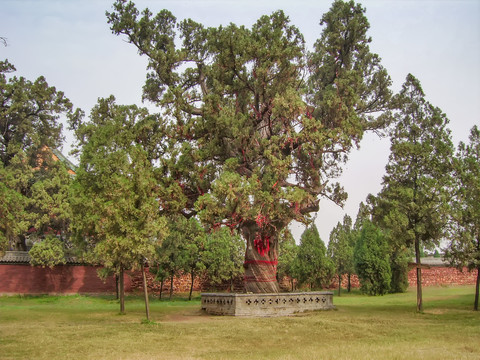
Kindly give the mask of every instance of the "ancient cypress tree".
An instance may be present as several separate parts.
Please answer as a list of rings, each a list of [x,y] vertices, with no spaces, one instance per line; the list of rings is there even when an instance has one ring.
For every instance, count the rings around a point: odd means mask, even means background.
[[[339,175],[349,152],[359,143],[365,131],[383,127],[390,96],[390,80],[377,55],[370,52],[367,31],[369,27],[364,8],[352,2],[335,1],[330,10],[321,19],[322,32],[312,51],[308,52],[302,35],[281,10],[262,17],[250,28],[233,24],[209,28],[190,19],[179,22],[168,9],[153,15],[147,8],[140,13],[133,3],[119,0],[107,15],[113,33],[125,36],[148,61],[148,72],[143,97],[158,106],[163,117],[169,124],[165,139],[170,153],[162,163],[173,199],[184,201],[180,211],[186,216],[197,216],[212,227],[228,226],[241,234],[247,243],[245,262],[246,290],[250,292],[278,292],[276,269],[278,258],[278,234],[293,220],[308,224],[311,220],[310,214],[318,210],[320,198],[327,198],[339,204],[347,198],[341,186],[331,180]]]

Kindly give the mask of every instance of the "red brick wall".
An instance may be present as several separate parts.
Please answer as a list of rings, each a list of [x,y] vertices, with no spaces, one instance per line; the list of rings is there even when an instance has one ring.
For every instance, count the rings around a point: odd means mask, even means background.
[[[205,276],[196,276],[194,280],[193,291],[230,291],[230,283],[228,282],[216,286],[211,284]],[[174,293],[186,293],[190,291],[191,283],[191,278],[190,274],[185,274],[183,275],[174,277],[173,288]],[[131,278],[131,286],[125,289],[129,292],[139,292],[143,291],[143,281],[141,272],[138,271],[130,274]],[[150,294],[155,295],[160,293],[161,282],[155,280],[155,276],[148,271],[146,267],[146,274],[148,287]],[[243,292],[243,276],[242,276],[234,280],[234,291],[239,292]],[[171,282],[169,277],[163,284],[163,292],[162,296],[167,296],[170,289]]]
[[[115,293],[115,281],[113,275],[104,282],[97,277],[97,267],[89,266],[57,266],[52,269],[22,265],[0,264],[0,294],[47,294],[102,293]],[[432,267],[428,269],[422,269],[422,282],[424,286],[447,285],[475,285],[477,271],[468,272],[465,268],[463,273],[453,268],[439,267]],[[140,272],[125,275],[125,292],[136,292],[142,290],[142,281]],[[228,290],[230,284],[214,287],[208,283],[207,279],[198,277],[194,283],[194,291]],[[179,277],[174,277],[174,293],[184,293],[190,291],[190,274]],[[160,283],[154,280],[154,276],[147,271],[147,275],[150,293],[154,295],[159,293]],[[410,286],[416,286],[416,278],[415,269],[411,269],[408,274]],[[244,288],[240,277],[235,283],[235,291],[241,292]],[[355,288],[359,287],[358,277],[351,275],[351,286]],[[164,282],[163,292],[168,292],[170,288],[170,280]],[[284,278],[283,285],[284,290],[290,290],[290,283]],[[346,274],[342,279],[342,288],[347,288],[347,279]],[[333,289],[338,287],[338,279],[334,278],[331,287]]]
[[[359,288],[360,286],[359,280],[357,276],[358,275],[352,274],[350,278],[350,284],[351,288]],[[348,283],[348,276],[349,275],[345,274],[342,277],[341,286],[342,284],[342,289],[347,289]],[[330,286],[330,289],[337,289],[338,287],[338,276],[335,276]]]
[[[109,278],[104,282],[97,277],[97,267],[89,266],[73,266],[63,265],[57,266],[52,269],[48,268],[35,267],[28,265],[22,265],[2,264],[0,267],[0,294],[55,294],[60,293],[64,294],[85,293],[115,293],[115,281],[113,276]],[[130,280],[127,276],[126,285],[130,287]]]
[[[191,276],[189,274],[179,277],[174,277],[173,285],[173,289],[174,293],[185,293],[190,291],[191,281]],[[125,288],[127,292],[139,292],[143,291],[143,284],[142,273],[139,271],[130,273],[131,279],[131,286]],[[155,295],[160,293],[161,282],[155,280],[155,275],[151,274],[146,267],[146,274],[148,287],[150,294]],[[200,277],[196,277],[194,281],[194,291],[198,291],[201,289],[203,282]],[[163,295],[165,295],[170,289],[171,284],[170,277],[164,281],[163,286]]]
[[[464,268],[462,272],[454,268],[446,267],[433,266],[431,267],[422,269],[422,286],[459,285],[475,285],[476,283],[477,271],[468,272],[468,268]],[[416,286],[416,269],[414,268],[409,270],[408,275],[409,286]],[[356,288],[361,287],[357,275],[351,275],[351,284],[352,288]],[[332,282],[330,288],[334,289],[338,288],[338,277],[335,277]],[[342,276],[342,288],[347,288],[347,275]]]
[[[422,269],[422,285],[425,286],[452,285],[476,285],[477,270],[470,272],[465,267],[462,272],[454,268],[446,267],[433,267]],[[408,275],[409,285],[412,286],[416,286],[416,269],[414,268],[409,271]]]

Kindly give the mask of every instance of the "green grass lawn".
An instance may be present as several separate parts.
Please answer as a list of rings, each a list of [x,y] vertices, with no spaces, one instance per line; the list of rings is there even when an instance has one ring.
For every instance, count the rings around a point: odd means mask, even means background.
[[[144,323],[144,306],[141,297],[126,298],[126,315],[118,315],[119,304],[111,297],[68,296],[0,297],[0,359],[241,359],[480,359],[480,313],[472,311],[474,287],[425,287],[424,292],[425,313],[415,313],[415,293],[413,289],[404,294],[370,297],[354,293],[333,297],[337,310],[310,313],[292,317],[272,318],[242,318],[209,316],[201,312],[199,298],[191,302],[181,299],[170,301],[151,300],[151,316],[154,323]]]

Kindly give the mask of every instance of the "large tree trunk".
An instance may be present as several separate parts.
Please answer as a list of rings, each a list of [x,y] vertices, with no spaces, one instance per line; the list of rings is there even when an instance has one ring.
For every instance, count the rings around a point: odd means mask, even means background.
[[[149,306],[148,291],[148,287],[145,270],[143,263],[141,268],[142,272],[143,281],[144,295],[145,302],[146,318],[148,322],[150,320],[149,315]]]
[[[416,238],[415,243],[416,268],[417,292],[417,311],[422,312],[423,310],[422,284],[421,262],[420,255],[420,241]]]
[[[278,240],[275,233],[270,235],[272,236],[260,238],[258,234],[259,227],[256,224],[242,227],[242,233],[247,245],[244,264],[245,272],[244,280],[246,293],[277,293],[280,291],[277,279],[278,249]]]
[[[124,283],[124,271],[123,267],[120,268],[119,279],[119,286],[120,308],[120,312],[121,314],[125,314],[125,302]]]
[[[479,296],[480,280],[480,266],[478,266],[477,269],[476,290],[475,291],[474,309],[474,311],[478,311]]]

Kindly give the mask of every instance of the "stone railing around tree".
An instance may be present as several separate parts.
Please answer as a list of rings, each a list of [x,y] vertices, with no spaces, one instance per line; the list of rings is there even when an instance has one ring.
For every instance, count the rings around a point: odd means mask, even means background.
[[[308,311],[334,309],[332,292],[307,292],[303,293],[286,293],[264,294],[253,294],[249,293],[245,294],[207,293],[203,293],[201,297],[201,308],[209,314],[218,315],[245,316],[285,316]]]

